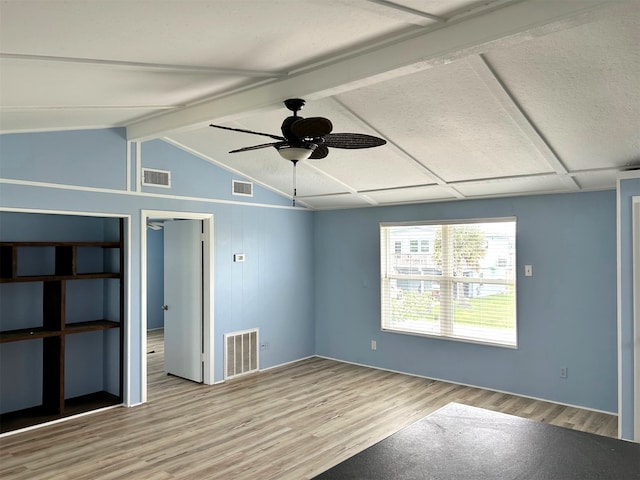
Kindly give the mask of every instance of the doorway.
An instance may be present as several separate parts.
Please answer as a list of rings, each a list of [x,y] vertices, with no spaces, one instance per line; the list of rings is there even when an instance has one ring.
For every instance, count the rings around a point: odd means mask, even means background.
[[[201,298],[194,298],[192,302],[201,303],[196,307],[201,308],[203,321],[201,342],[202,346],[202,384],[214,384],[213,371],[213,349],[214,345],[213,338],[214,323],[213,314],[213,215],[200,213],[165,211],[143,210],[141,216],[141,338],[141,383],[142,402],[147,402],[147,326],[148,310],[147,306],[148,284],[147,274],[149,267],[147,259],[148,251],[147,224],[160,224],[165,221],[194,220],[199,222],[184,222],[188,223],[197,223],[202,232],[202,293]],[[183,255],[188,256],[189,252],[182,248],[172,250],[172,255],[179,258]],[[175,348],[189,349],[189,345],[184,343],[183,339],[173,343]]]

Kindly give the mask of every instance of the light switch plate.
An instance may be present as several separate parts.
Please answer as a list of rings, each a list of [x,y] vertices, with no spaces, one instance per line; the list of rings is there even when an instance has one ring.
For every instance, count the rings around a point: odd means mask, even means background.
[[[244,262],[245,260],[245,254],[243,253],[237,253],[235,254],[234,255],[234,262]]]
[[[525,265],[525,276],[531,277],[532,275],[532,265]]]

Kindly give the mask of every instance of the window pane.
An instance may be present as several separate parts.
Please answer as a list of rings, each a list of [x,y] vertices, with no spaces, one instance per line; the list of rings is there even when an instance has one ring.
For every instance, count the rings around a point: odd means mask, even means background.
[[[453,303],[453,315],[454,335],[463,338],[485,340],[493,339],[503,343],[515,342],[516,323],[515,318],[515,295],[514,287],[509,285],[486,285],[471,283],[459,283],[454,283],[454,294],[456,298]]]
[[[436,225],[418,225],[414,226],[402,226],[386,227],[388,231],[390,240],[390,245],[394,246],[394,255],[390,258],[389,273],[396,273],[406,275],[433,275],[435,271],[440,269],[434,263],[434,257],[426,252],[419,252],[419,246],[421,241],[427,244],[435,238],[436,232],[440,227]],[[404,243],[405,247],[404,254],[398,250],[398,246]]]
[[[438,333],[440,328],[439,317],[439,303],[438,298],[439,284],[436,282],[431,282],[429,291],[425,289],[418,280],[411,283],[407,282],[398,286],[395,297],[391,301],[391,311],[390,326],[405,329],[426,333]]]
[[[475,224],[471,225],[454,225],[450,226],[450,235],[453,235],[453,268],[454,276],[470,276],[480,268],[480,262],[485,259],[487,251],[487,245],[485,239],[485,233],[480,225]]]
[[[515,220],[502,221],[434,224],[397,225],[381,226],[381,259],[382,329],[434,335],[513,346],[517,345],[516,322],[515,259]]]

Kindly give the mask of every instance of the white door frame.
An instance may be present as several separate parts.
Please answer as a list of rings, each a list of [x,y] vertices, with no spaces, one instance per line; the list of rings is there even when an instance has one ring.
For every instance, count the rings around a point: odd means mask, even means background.
[[[203,341],[204,349],[203,360],[204,364],[203,373],[203,384],[213,385],[214,381],[214,301],[213,297],[214,275],[214,269],[213,214],[207,213],[152,210],[141,210],[141,272],[140,276],[141,290],[141,299],[140,303],[141,311],[140,323],[141,327],[140,335],[141,341],[141,403],[147,402],[147,306],[146,302],[147,294],[147,223],[150,218],[164,218],[192,220],[202,220],[204,233],[203,254]]]
[[[634,372],[633,376],[634,380],[634,440],[640,443],[640,196],[634,196],[632,199],[632,223],[633,273],[632,287],[633,307],[634,329]]]

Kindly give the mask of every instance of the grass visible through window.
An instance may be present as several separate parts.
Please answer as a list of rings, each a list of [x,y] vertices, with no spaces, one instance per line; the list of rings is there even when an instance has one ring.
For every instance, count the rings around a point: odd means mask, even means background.
[[[453,318],[454,324],[463,325],[469,325],[488,328],[505,329],[515,329],[515,310],[514,305],[515,299],[513,287],[504,292],[477,298],[466,298],[454,301],[454,313]],[[395,322],[411,321],[413,322],[438,323],[440,318],[440,303],[432,293],[404,292],[400,299],[392,299],[392,317]]]
[[[480,326],[488,328],[511,329],[515,328],[515,310],[514,305],[515,299],[513,287],[506,292],[484,297],[465,299],[462,301],[456,301],[454,305],[454,324],[463,324],[467,325]]]

